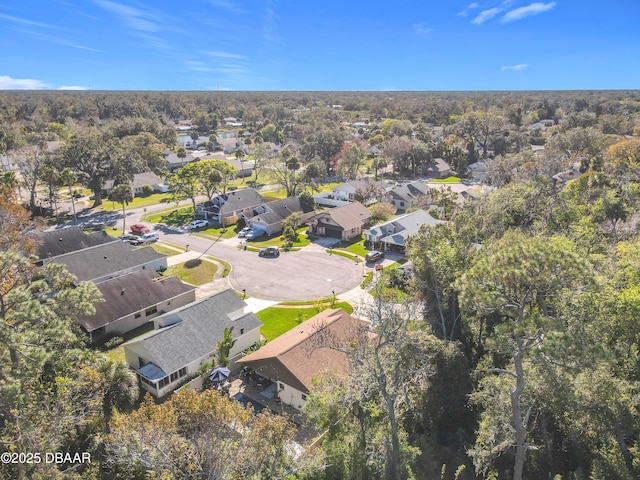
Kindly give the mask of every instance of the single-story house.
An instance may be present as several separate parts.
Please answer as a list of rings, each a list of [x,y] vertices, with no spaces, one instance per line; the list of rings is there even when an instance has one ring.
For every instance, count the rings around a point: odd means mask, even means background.
[[[217,342],[223,340],[225,328],[232,328],[231,336],[235,342],[228,357],[232,360],[242,352],[259,341],[262,323],[254,313],[248,312],[246,303],[230,288],[212,296],[155,318],[154,322],[156,329],[123,344],[126,361],[138,374],[142,388],[159,398],[171,393],[179,384],[196,375],[201,364],[209,362],[215,358]]]
[[[312,387],[312,379],[326,374],[337,375],[347,375],[349,370],[347,354],[335,347],[343,347],[360,339],[367,339],[369,330],[368,322],[354,318],[342,309],[327,309],[271,341],[256,351],[238,360],[238,363],[277,384],[277,394],[281,401],[298,410],[303,408]]]
[[[444,178],[452,175],[453,171],[449,163],[441,158],[437,158],[429,163],[425,163],[421,164],[416,167],[416,171],[417,175],[426,177],[431,178]]]
[[[429,187],[422,181],[417,180],[404,185],[398,186],[389,191],[389,202],[393,204],[397,209],[403,211],[416,204],[417,200],[422,196],[427,195],[429,191]]]
[[[402,215],[386,222],[375,225],[364,232],[365,238],[373,248],[383,251],[393,251],[404,252],[406,239],[417,232],[422,225],[426,225],[433,226],[444,222],[436,219],[423,210],[417,210],[411,213]]]
[[[145,172],[141,173],[135,174],[131,183],[134,195],[142,195],[146,186],[151,187],[156,192],[169,192],[169,185],[161,178],[153,172]],[[105,197],[109,195],[114,186],[114,180],[110,179],[105,181],[103,189],[104,195]]]
[[[155,317],[188,304],[196,301],[196,287],[182,282],[179,278],[174,276],[164,277],[153,271],[145,270],[141,270],[114,278],[96,285],[100,292],[105,302],[97,304],[95,314],[76,317],[76,321],[89,335],[92,342],[97,343],[112,337],[124,334],[152,321]]]
[[[481,159],[467,166],[467,173],[471,179],[475,180],[479,182],[483,182],[486,180],[489,163],[493,161],[490,157],[486,159]]]
[[[199,159],[191,153],[187,153],[186,158],[180,158],[175,152],[168,151],[163,154],[167,170],[171,172],[191,162],[199,160]]]
[[[381,196],[386,194],[391,187],[383,181],[376,181],[369,177],[365,177],[365,178],[344,183],[335,187],[332,191],[332,197],[339,200],[353,201],[357,191],[367,191],[367,190],[375,192],[377,190],[380,195]],[[380,199],[378,195],[372,195],[365,200],[364,204],[368,206],[369,205],[378,202]]]
[[[241,162],[234,157],[233,158],[222,154],[208,153],[198,158],[203,161],[208,160],[216,160],[223,161],[234,167],[238,168],[238,174],[235,176],[239,178],[246,177],[250,177],[253,173],[254,161],[248,159]]]
[[[574,166],[565,171],[557,173],[552,177],[556,184],[564,184],[571,180],[578,178],[582,175],[578,167]]]
[[[240,214],[245,213],[250,213],[253,209],[258,207],[264,203],[264,199],[254,188],[245,188],[247,189],[237,190],[215,196],[209,201],[201,204],[197,206],[197,215],[204,218],[226,226],[236,223]]]
[[[311,217],[307,222],[310,228],[311,233],[320,236],[336,238],[343,240],[349,240],[362,234],[362,228],[370,222],[371,216],[371,211],[360,203],[356,201],[347,205],[331,209]]]
[[[50,231],[38,232],[34,234],[34,238],[37,250],[36,254],[39,260],[36,265],[41,266],[55,260],[59,256],[96,246],[111,243],[121,243],[121,241],[110,236],[104,231],[99,231],[90,233],[86,233],[77,226],[72,226]]]
[[[70,273],[76,276],[78,282],[85,281],[92,281],[95,285],[115,277],[140,270],[161,271],[167,269],[167,255],[157,252],[150,246],[139,248],[119,240],[108,243],[91,247],[57,256],[54,260],[56,263],[63,264]]]
[[[282,231],[282,221],[293,213],[298,212],[301,214],[301,224],[305,224],[311,216],[315,213],[312,207],[305,203],[299,197],[296,196],[265,203],[253,209],[249,212],[245,212],[241,214],[248,226],[257,231],[261,231],[268,235],[273,235]]]

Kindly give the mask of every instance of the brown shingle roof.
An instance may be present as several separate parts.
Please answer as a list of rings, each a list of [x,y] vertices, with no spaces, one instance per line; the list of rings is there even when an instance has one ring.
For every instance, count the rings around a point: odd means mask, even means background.
[[[371,217],[371,211],[360,203],[358,202],[353,202],[345,206],[337,207],[319,214],[310,218],[309,222],[316,220],[319,221],[326,217],[330,217],[334,222],[345,230],[351,230],[352,228],[356,228],[368,223]]]
[[[308,392],[311,385],[312,378],[324,371],[335,373],[348,373],[348,361],[346,353],[322,345],[337,342],[343,346],[368,330],[367,322],[352,317],[342,309],[330,309],[322,312],[268,343],[258,350],[241,359],[239,363],[247,366],[270,378],[278,380],[302,392]]]

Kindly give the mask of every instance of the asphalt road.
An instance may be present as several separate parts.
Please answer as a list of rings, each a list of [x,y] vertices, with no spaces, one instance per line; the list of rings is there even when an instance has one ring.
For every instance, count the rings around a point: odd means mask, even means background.
[[[172,232],[165,228],[160,239],[196,251],[205,252],[209,255],[226,260],[233,266],[229,279],[232,286],[239,291],[245,290],[247,295],[261,299],[279,301],[305,301],[318,299],[340,294],[357,287],[363,279],[363,263],[357,264],[351,260],[337,255],[328,255],[322,247],[311,245],[295,252],[283,252],[276,258],[259,257],[257,252],[246,251],[237,246],[238,241],[234,238],[216,242],[186,233]]]
[[[237,247],[239,240],[235,238],[223,240],[217,242],[194,235],[184,229],[158,225],[146,224],[153,230],[158,232],[161,240],[225,260],[232,265],[232,271],[229,277],[230,284],[238,291],[245,290],[247,295],[260,299],[278,301],[305,301],[325,298],[346,292],[356,287],[362,282],[366,267],[341,256],[327,254],[324,248],[313,244],[295,252],[282,252],[279,258],[263,258],[258,256],[257,252],[245,251]],[[75,225],[105,225],[122,229],[122,211],[92,212],[89,208],[79,213],[77,221],[66,222],[64,226]],[[169,208],[165,203],[145,208],[127,210],[126,227],[139,222],[144,213]],[[181,202],[190,205],[190,201]],[[63,224],[52,228],[61,228]]]

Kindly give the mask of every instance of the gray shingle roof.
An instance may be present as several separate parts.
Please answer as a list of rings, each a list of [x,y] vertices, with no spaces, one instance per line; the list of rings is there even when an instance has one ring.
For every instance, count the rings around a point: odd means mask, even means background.
[[[288,198],[277,200],[264,204],[269,211],[257,215],[251,218],[254,220],[258,220],[267,225],[272,225],[282,221],[294,212],[300,212],[301,214],[305,214],[313,212],[313,209],[308,205],[301,201],[299,197],[288,197]],[[307,220],[303,215],[303,222]]]
[[[234,313],[243,310],[246,304],[233,290],[228,289],[203,300],[186,306],[169,314],[176,315],[182,320],[178,323],[158,330],[151,335],[136,342],[135,340],[129,343],[139,343],[151,354],[149,360],[168,373],[173,372],[204,356],[209,355],[216,350],[216,342],[222,340],[225,327],[234,327],[233,336],[238,337],[242,328],[246,332],[253,330],[262,326],[262,322],[252,313],[240,314],[239,318],[235,318]]]
[[[84,315],[75,319],[88,332],[109,324],[122,318],[195,289],[196,287],[184,283],[178,278],[174,276],[164,278],[155,272],[146,270],[142,270],[120,276],[97,285],[105,301],[96,305],[96,314],[88,316]]]
[[[150,263],[167,256],[157,252],[150,247],[137,248],[119,240],[113,242],[84,249],[56,257],[55,262],[65,265],[68,271],[77,277],[78,281],[88,281],[115,274],[119,272]]]
[[[221,213],[223,214],[259,205],[264,202],[263,197],[259,194],[257,190],[250,188],[230,192],[226,194],[226,200],[221,209]]]
[[[74,226],[55,230],[37,233],[35,240],[38,246],[37,257],[42,260],[77,251],[90,247],[115,242],[121,243],[120,241],[111,237],[104,231],[95,232],[88,234],[84,232],[77,226]]]
[[[408,184],[396,187],[390,193],[392,197],[397,199],[402,200],[409,202],[418,197],[427,193],[430,188],[423,182],[419,181],[415,181]]]

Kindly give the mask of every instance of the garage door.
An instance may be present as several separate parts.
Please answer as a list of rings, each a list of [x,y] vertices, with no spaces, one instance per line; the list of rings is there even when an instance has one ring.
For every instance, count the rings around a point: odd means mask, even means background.
[[[341,239],[342,237],[342,230],[334,229],[326,227],[325,228],[325,236],[328,237]]]

